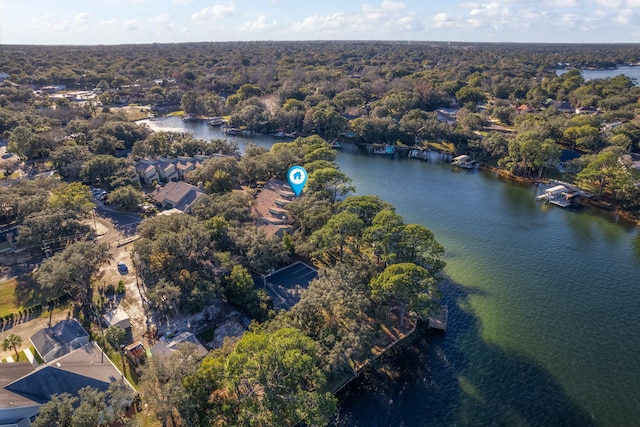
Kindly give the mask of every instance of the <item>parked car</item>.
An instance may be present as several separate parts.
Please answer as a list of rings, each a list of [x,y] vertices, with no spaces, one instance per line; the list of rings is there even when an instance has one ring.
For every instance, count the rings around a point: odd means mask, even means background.
[[[126,264],[119,262],[117,264],[118,271],[123,274],[129,273],[128,272],[128,268]]]

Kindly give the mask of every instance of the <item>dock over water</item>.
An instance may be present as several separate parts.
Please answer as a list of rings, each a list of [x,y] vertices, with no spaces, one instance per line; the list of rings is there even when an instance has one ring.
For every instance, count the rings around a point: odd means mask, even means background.
[[[437,329],[446,332],[448,317],[448,306],[443,304],[438,311],[435,311],[433,315],[429,317],[428,325],[429,329]]]

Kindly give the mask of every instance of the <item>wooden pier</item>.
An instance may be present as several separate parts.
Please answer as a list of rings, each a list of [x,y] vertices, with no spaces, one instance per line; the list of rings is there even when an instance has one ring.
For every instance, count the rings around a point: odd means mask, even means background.
[[[448,305],[444,305],[431,316],[429,318],[428,325],[429,329],[437,329],[446,332],[447,327],[448,315]]]

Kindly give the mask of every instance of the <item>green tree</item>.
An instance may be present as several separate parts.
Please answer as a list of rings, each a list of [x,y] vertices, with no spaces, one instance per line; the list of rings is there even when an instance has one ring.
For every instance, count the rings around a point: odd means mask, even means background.
[[[119,350],[119,347],[126,335],[126,331],[122,328],[118,326],[114,325],[107,328],[104,332],[105,338],[115,349]]]
[[[320,254],[337,250],[339,262],[343,262],[345,249],[348,246],[352,255],[357,255],[359,252],[359,247],[362,233],[364,229],[364,223],[355,213],[344,211],[332,216],[322,228],[314,232],[311,237],[311,241],[315,244],[317,249],[316,254]]]
[[[373,322],[365,321],[371,316],[372,302],[369,286],[373,268],[364,260],[356,266],[338,263],[334,266],[321,270],[317,279],[312,281],[298,303],[287,313],[281,314],[284,323],[297,326],[318,344],[318,349],[323,370],[330,375],[345,371],[349,372],[355,366],[370,356],[371,341],[375,331]]]
[[[135,188],[131,185],[126,185],[115,189],[108,195],[107,199],[108,203],[117,205],[121,207],[126,210],[132,210],[136,208],[142,201],[143,197],[140,191]]]
[[[199,425],[198,414],[194,412],[192,399],[189,393],[185,388],[185,379],[196,372],[200,364],[200,358],[193,344],[184,344],[176,351],[164,357],[153,357],[148,359],[147,363],[142,367],[139,388],[143,400],[148,406],[150,411],[162,422],[163,426],[171,425],[176,426],[179,421],[183,425]]]
[[[461,105],[465,104],[470,103],[478,105],[486,102],[486,97],[483,91],[479,88],[475,87],[466,86],[459,89],[455,94],[456,98]]]
[[[14,153],[24,159],[30,160],[41,157],[47,154],[49,150],[41,135],[32,128],[24,126],[19,126],[9,133],[7,150]]]
[[[87,215],[95,206],[91,199],[91,193],[88,187],[79,182],[73,182],[69,184],[64,184],[55,190],[49,198],[49,205],[51,209],[58,210],[65,210]]]
[[[127,184],[131,183],[129,169],[130,163],[125,159],[117,158],[110,155],[95,155],[85,163],[81,171],[81,176],[85,181],[105,189],[111,189],[117,187],[116,183],[119,177],[125,176],[128,180]]]
[[[624,176],[627,172],[623,165],[618,161],[619,157],[619,153],[612,151],[603,151],[592,158],[586,167],[577,174],[576,179],[588,186],[595,189],[601,196],[606,190],[613,191],[616,186],[616,180],[620,177]]]
[[[370,281],[370,285],[373,298],[380,301],[388,300],[396,304],[399,309],[399,316],[400,328],[404,327],[407,308],[421,316],[428,316],[435,306],[440,295],[436,280],[427,269],[412,263],[400,263],[388,266],[383,272]]]
[[[371,225],[365,231],[365,239],[371,246],[378,262],[382,261],[385,266],[396,262],[402,236],[402,232],[405,227],[402,216],[396,213],[393,208],[385,209],[379,211],[372,220]]]
[[[331,168],[324,168],[316,169],[309,173],[306,186],[309,191],[319,193],[325,196],[331,200],[331,202],[335,202],[339,196],[343,196],[356,189],[351,184],[352,180],[345,174],[338,169],[333,167]]]
[[[92,292],[91,281],[100,268],[111,260],[108,244],[83,241],[74,243],[62,251],[45,260],[35,274],[36,279],[42,288],[47,289],[57,295],[67,293],[83,308],[89,307],[92,299]]]
[[[224,409],[217,413],[213,411],[209,413],[211,425],[264,426],[292,426],[302,422],[308,425],[326,425],[337,408],[335,399],[330,393],[322,391],[326,381],[322,372],[318,367],[319,360],[316,344],[298,330],[291,328],[282,328],[273,333],[261,332],[246,332],[227,357],[219,356],[206,361],[198,374],[201,378],[200,383],[218,385],[222,390],[217,392],[210,386],[209,402],[224,401],[218,406]],[[202,381],[202,378],[213,378],[213,381]]]
[[[72,144],[74,145],[63,145],[56,148],[50,155],[50,159],[52,162],[54,168],[57,169],[61,176],[72,179],[78,179],[82,165],[90,156],[89,152],[86,146],[78,145]]]
[[[13,333],[4,338],[2,346],[4,351],[13,349],[16,354],[16,361],[19,360],[19,356],[18,349],[22,344],[22,338],[18,335]]]
[[[41,406],[37,418],[31,423],[32,427],[73,427],[72,420],[75,406],[78,401],[78,397],[74,397],[67,393],[61,394],[54,394],[48,402]]]
[[[107,426],[112,422],[112,418],[111,413],[107,411],[105,393],[98,390],[92,387],[84,387],[78,391],[79,399],[79,404],[75,408],[71,420],[72,427],[84,427]]]

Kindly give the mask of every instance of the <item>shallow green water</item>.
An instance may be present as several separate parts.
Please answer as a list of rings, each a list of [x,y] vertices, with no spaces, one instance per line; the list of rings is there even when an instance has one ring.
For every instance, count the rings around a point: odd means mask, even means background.
[[[614,218],[595,214],[588,210],[567,210],[535,202],[536,188],[506,183],[485,172],[453,170],[449,165],[344,153],[338,158],[343,170],[353,178],[359,194],[376,194],[394,204],[407,221],[420,223],[432,229],[447,251],[447,274],[452,281],[443,287],[451,312],[449,328],[445,337],[431,336],[412,349],[427,357],[421,362],[402,360],[396,368],[404,373],[388,390],[380,386],[364,399],[352,392],[341,415],[344,425],[577,425],[638,425],[640,421],[640,322],[636,315],[640,300],[640,268],[639,237],[635,226],[617,224]],[[416,363],[427,364],[420,376],[415,375]],[[410,409],[398,401],[412,402]]]
[[[613,217],[586,209],[573,211],[536,203],[536,188],[512,185],[480,171],[454,170],[447,164],[360,154],[355,147],[346,146],[337,158],[342,170],[352,178],[359,194],[375,194],[395,205],[407,222],[420,223],[430,228],[446,249],[447,273],[450,279],[443,285],[444,299],[451,309],[447,335],[424,333],[394,366],[399,376],[391,380],[373,376],[352,385],[341,397],[342,403],[336,426],[542,425],[578,425],[627,426],[640,425],[640,321],[637,314],[640,303],[640,238],[636,227],[615,222]],[[165,125],[189,130],[204,138],[220,137],[219,131],[203,125],[185,125],[175,120]],[[272,139],[261,137],[255,139],[261,145],[271,145]]]

